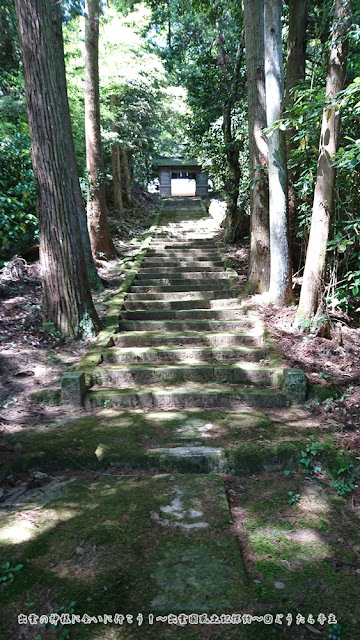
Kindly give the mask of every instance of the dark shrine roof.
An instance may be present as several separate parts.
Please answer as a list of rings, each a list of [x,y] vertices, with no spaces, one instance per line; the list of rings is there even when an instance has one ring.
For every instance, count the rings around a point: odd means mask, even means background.
[[[193,159],[181,158],[173,158],[157,157],[159,158],[154,158],[153,162],[153,166],[156,168],[165,167],[170,168],[177,167],[175,168],[184,167],[195,167],[202,168],[197,159],[191,158]]]

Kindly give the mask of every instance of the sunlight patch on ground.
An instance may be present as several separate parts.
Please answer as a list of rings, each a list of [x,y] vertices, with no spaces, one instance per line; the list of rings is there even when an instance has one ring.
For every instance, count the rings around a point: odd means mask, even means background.
[[[328,513],[330,509],[328,502],[322,494],[322,490],[315,486],[309,486],[304,488],[298,508],[299,510],[307,513],[316,514],[320,514]]]
[[[8,514],[2,519],[5,521],[0,530],[0,543],[9,544],[20,544],[35,538],[47,531],[53,528],[60,522],[70,520],[79,514],[79,510],[62,508],[60,513],[54,509],[48,509],[44,512],[37,511],[36,509],[29,511],[21,511],[8,515]],[[46,518],[43,517],[46,513]]]

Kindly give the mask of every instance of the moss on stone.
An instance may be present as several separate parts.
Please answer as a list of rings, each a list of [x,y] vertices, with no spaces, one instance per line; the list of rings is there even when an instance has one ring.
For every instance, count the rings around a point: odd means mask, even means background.
[[[30,398],[36,402],[49,406],[59,406],[61,403],[61,389],[43,389],[30,394]]]

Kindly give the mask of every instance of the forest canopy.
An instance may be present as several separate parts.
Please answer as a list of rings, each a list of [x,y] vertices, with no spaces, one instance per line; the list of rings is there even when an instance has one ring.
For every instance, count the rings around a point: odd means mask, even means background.
[[[358,296],[360,288],[359,206],[360,200],[360,112],[359,1],[320,0],[309,4],[304,0],[266,0],[220,3],[215,0],[196,2],[110,0],[93,4],[99,9],[98,83],[103,167],[101,171],[110,218],[118,205],[132,208],[131,189],[136,186],[146,189],[154,174],[154,160],[160,156],[197,157],[213,182],[214,195],[227,201],[225,241],[250,243],[248,290],[256,294],[270,290],[272,301],[284,305],[293,298],[293,287],[305,280],[296,324],[299,328],[327,334],[328,312],[359,313]],[[2,263],[38,241],[38,212],[36,184],[33,173],[22,61],[15,8],[12,0],[3,1],[0,17],[3,37],[0,47],[0,190]],[[67,90],[78,173],[84,202],[89,199],[85,123],[85,84],[86,16],[92,3],[70,0],[61,3]],[[120,187],[116,197],[113,170],[116,144],[120,170]],[[288,248],[277,243],[279,218],[285,226],[280,237],[288,239]],[[278,47],[273,72],[267,58],[269,47]],[[313,254],[311,234],[321,246],[321,257]],[[266,81],[274,71],[278,79],[275,92]],[[270,43],[269,19],[277,39]],[[282,170],[275,174],[280,152]],[[321,211],[325,212],[325,228],[321,227]],[[282,212],[273,204],[282,200]],[[315,280],[314,291],[304,299]],[[275,283],[275,273],[285,282]],[[326,170],[320,167],[326,157]],[[283,182],[283,196],[278,190]]]

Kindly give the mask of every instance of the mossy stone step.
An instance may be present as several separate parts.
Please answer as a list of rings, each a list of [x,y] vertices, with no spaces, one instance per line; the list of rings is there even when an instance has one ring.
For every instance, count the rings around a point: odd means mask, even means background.
[[[232,298],[234,296],[234,292],[231,287],[235,287],[237,285],[236,281],[223,281],[221,282],[217,280],[208,282],[204,281],[199,285],[197,280],[193,282],[183,281],[176,281],[176,284],[151,284],[156,281],[152,281],[152,283],[144,283],[140,281],[135,281],[129,289],[129,293],[164,293],[183,292],[190,293],[194,292],[217,291],[220,295],[221,293],[230,294]],[[165,282],[169,283],[170,281],[166,280]]]
[[[200,301],[206,303],[215,304],[215,300],[228,299],[234,299],[234,292],[230,289],[219,289],[215,290],[198,291],[158,292],[136,293],[130,292],[128,293],[125,302],[141,302],[148,303],[152,302],[156,303],[160,302],[173,303],[185,304],[187,302],[196,304]]]
[[[140,311],[142,310],[147,311],[156,310],[167,311],[176,310],[180,311],[189,310],[200,310],[200,312],[207,310],[218,310],[241,309],[241,301],[237,298],[225,298],[211,299],[211,295],[206,298],[188,299],[164,300],[158,299],[130,300],[126,299],[122,307],[128,311]]]
[[[167,258],[170,262],[173,258],[180,259],[188,259],[202,261],[206,261],[214,258],[215,260],[219,258],[219,253],[218,249],[207,250],[203,250],[195,248],[191,248],[175,250],[164,251],[160,249],[158,250],[154,249],[150,247],[147,253],[148,259],[158,258],[156,259]]]
[[[179,272],[169,273],[169,278],[166,277],[167,272],[163,273],[157,273],[145,272],[147,273],[137,272],[136,281],[143,281],[150,284],[158,282],[160,284],[164,284],[181,283],[185,280],[193,280],[195,284],[200,280],[204,280],[207,282],[214,282],[218,280],[225,280],[237,277],[236,272],[226,272],[222,270],[220,271],[210,271],[202,272],[204,271]]]
[[[219,347],[182,347],[172,348],[160,346],[161,347],[125,347],[121,348],[113,347],[102,350],[102,359],[104,363],[123,364],[150,363],[166,364],[170,362],[173,363],[203,363],[208,362],[214,364],[218,362],[235,362],[239,363],[245,361],[257,362],[267,357],[267,350],[264,348],[236,347],[229,348]]]
[[[202,260],[189,258],[189,256],[175,259],[174,257],[170,258],[171,257],[148,257],[143,260],[142,265],[146,267],[155,266],[167,267],[168,265],[173,268],[180,268],[197,267],[197,270],[201,270],[202,268],[217,267],[223,266],[223,263],[221,259],[207,260],[205,258]]]
[[[221,386],[217,385],[210,389],[180,387],[176,389],[154,388],[139,388],[135,390],[110,389],[92,390],[86,393],[85,406],[89,408],[96,407],[117,407],[125,409],[155,409],[163,411],[178,409],[218,409],[232,410],[243,409],[245,405],[261,408],[287,407],[288,401],[284,394],[268,389],[254,389],[238,388],[234,391],[225,385]]]
[[[169,310],[165,309],[145,310],[129,310],[121,311],[120,316],[122,320],[156,320],[169,319],[179,321],[185,321],[194,319],[203,321],[214,320],[237,320],[241,326],[250,326],[253,324],[250,318],[244,314],[244,310],[240,306],[238,302],[237,308],[234,306],[230,308],[212,309],[203,308],[193,309],[175,309]]]
[[[216,266],[212,265],[206,266],[191,265],[187,266],[177,265],[171,266],[161,263],[148,267],[141,267],[138,272],[140,274],[152,274],[156,275],[156,271],[154,274],[154,269],[156,266],[160,268],[164,275],[171,274],[196,273],[196,274],[201,272],[208,273],[214,273],[219,272],[224,270],[224,266]]]
[[[209,277],[208,274],[199,274],[196,277],[192,274],[186,274],[190,277],[175,278],[177,277],[168,278],[160,277],[150,279],[140,276],[135,278],[132,286],[139,286],[151,288],[159,286],[176,287],[186,287],[186,290],[192,291],[201,289],[206,287],[211,288],[229,287],[236,286],[238,281],[238,278],[232,274],[215,274],[219,277]],[[204,278],[200,277],[204,275]]]
[[[137,364],[125,366],[115,365],[102,365],[93,370],[92,380],[94,384],[108,386],[116,386],[120,388],[131,388],[139,385],[156,384],[178,384],[186,382],[208,382],[236,384],[247,384],[265,386],[275,386],[277,370],[249,362],[243,362],[235,365],[216,365],[182,364],[178,365],[148,366]]]
[[[220,447],[213,447],[199,444],[197,445],[183,445],[153,448],[150,454],[155,457],[160,468],[164,467],[177,469],[181,468],[189,472],[193,467],[196,473],[228,472],[229,468],[224,449]]]
[[[214,234],[207,234],[205,230],[202,230],[201,235],[190,230],[181,229],[181,234],[176,230],[170,230],[166,233],[161,233],[153,235],[153,242],[159,242],[164,241],[169,242],[184,243],[188,241],[194,243],[198,243],[202,245],[207,244],[211,245],[215,245],[216,240],[215,239]]]
[[[240,330],[248,329],[254,325],[242,317],[235,320],[176,320],[119,320],[119,327],[120,331],[128,331],[132,332],[141,331],[156,331],[175,332],[181,331],[197,332],[195,331],[203,332],[207,331],[212,332],[235,332]]]
[[[192,332],[182,333],[180,332],[136,331],[131,332],[115,334],[114,339],[115,345],[127,347],[136,346],[160,346],[171,345],[177,347],[198,346],[196,347],[233,346],[240,346],[245,345],[259,347],[263,338],[263,334],[255,331],[251,332],[242,331],[221,333],[221,332]]]
[[[167,249],[171,250],[180,249],[186,251],[193,249],[196,250],[202,249],[204,252],[209,250],[218,251],[219,249],[218,243],[202,241],[204,242],[196,241],[171,242],[168,240],[161,241],[159,240],[153,240],[150,246],[150,249]]]
[[[263,412],[253,410],[217,411],[216,408],[162,411],[123,410],[107,407],[99,411],[64,422],[57,426],[58,439],[54,440],[53,432],[47,429],[34,433],[25,433],[16,436],[16,441],[22,444],[22,452],[16,462],[16,471],[23,471],[36,468],[44,472],[83,467],[93,470],[106,469],[110,466],[136,469],[155,469],[160,473],[176,470],[185,473],[233,472],[238,475],[247,475],[265,471],[271,472],[286,469],[298,468],[302,450],[307,442],[302,422],[283,424],[271,422]],[[202,450],[202,456],[187,458],[186,453],[171,457],[157,453],[156,449],[175,449],[181,447],[207,447],[224,452],[218,456]],[[328,452],[329,460],[334,454],[334,447],[329,444]]]

